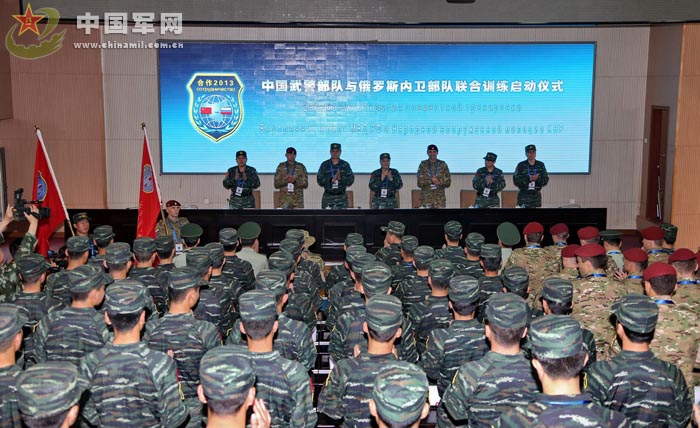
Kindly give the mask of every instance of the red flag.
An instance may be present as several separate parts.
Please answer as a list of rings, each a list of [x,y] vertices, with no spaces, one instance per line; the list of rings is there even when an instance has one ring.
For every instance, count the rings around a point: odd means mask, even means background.
[[[158,188],[151,159],[150,149],[145,126],[143,126],[144,138],[142,158],[138,215],[136,237],[150,237],[155,238],[155,229],[161,209],[161,201],[159,188]]]
[[[35,251],[46,256],[49,248],[49,238],[58,227],[63,224],[68,217],[67,211],[50,162],[45,147],[40,130],[37,128],[37,142],[34,173],[34,181],[32,195],[32,200],[41,201],[41,206],[50,208],[50,217],[39,222],[37,233],[38,242]]]

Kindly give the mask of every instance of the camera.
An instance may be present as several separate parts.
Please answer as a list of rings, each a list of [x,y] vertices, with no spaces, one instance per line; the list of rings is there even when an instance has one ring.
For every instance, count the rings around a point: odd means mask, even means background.
[[[66,246],[64,246],[57,252],[50,250],[48,250],[47,259],[56,266],[51,266],[48,270],[49,274],[55,273],[67,268],[68,262],[66,254],[65,255]]]
[[[14,208],[13,206],[14,216],[16,221],[26,221],[24,213],[34,216],[40,220],[50,217],[50,208],[44,207],[41,206],[41,201],[28,201],[23,198],[24,188],[20,188],[14,191]],[[31,212],[31,205],[38,205],[38,213]]]

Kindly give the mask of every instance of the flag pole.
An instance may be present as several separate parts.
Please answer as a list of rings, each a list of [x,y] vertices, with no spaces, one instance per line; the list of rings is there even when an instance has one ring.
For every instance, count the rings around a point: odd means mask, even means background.
[[[167,231],[169,229],[167,224],[163,210],[162,202],[162,198],[157,180],[154,180],[154,182],[158,196],[159,201],[160,211],[161,217],[165,226]],[[141,127],[145,138],[147,142],[147,148],[149,156],[151,163],[153,158],[150,149],[150,143],[147,136],[147,130],[145,122],[141,122]]]
[[[54,183],[56,183],[56,188],[64,213],[65,217],[68,222],[70,231],[72,236],[76,236],[72,226],[60,188],[56,179],[54,171],[49,157],[48,156],[47,152],[39,126],[35,124],[35,131],[38,139],[41,145],[43,153],[48,165],[50,173],[52,177]]]

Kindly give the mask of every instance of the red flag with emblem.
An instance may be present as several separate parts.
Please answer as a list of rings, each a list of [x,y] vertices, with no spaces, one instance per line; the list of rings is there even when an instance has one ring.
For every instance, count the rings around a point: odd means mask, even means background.
[[[143,129],[144,134],[140,183],[137,228],[136,237],[150,237],[155,238],[155,229],[161,210],[161,203],[160,192],[157,184],[150,151],[146,129],[144,124]]]
[[[46,256],[49,248],[49,239],[53,232],[68,219],[68,214],[49,159],[45,147],[40,130],[37,128],[36,132],[37,136],[37,141],[32,196],[32,200],[40,201],[42,207],[50,208],[50,217],[39,221],[37,232],[37,245],[34,251]]]

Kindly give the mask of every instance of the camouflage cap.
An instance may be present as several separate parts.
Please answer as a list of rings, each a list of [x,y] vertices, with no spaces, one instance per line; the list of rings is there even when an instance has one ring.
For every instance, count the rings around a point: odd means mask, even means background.
[[[278,251],[271,254],[268,259],[268,264],[270,269],[279,271],[283,272],[287,277],[291,274],[294,269],[295,260],[291,254],[285,251]]]
[[[212,259],[210,253],[208,249],[203,247],[195,247],[190,249],[185,253],[186,257],[186,265],[195,269],[199,272],[200,276],[205,274],[212,265]]]
[[[486,258],[502,258],[502,251],[501,247],[496,244],[482,244],[481,249],[481,254],[480,252],[481,257]]]
[[[472,276],[466,275],[459,275],[454,277],[449,281],[448,292],[449,301],[467,304],[475,303],[479,300],[480,292],[480,288],[478,280]]]
[[[232,228],[224,228],[219,231],[219,242],[224,245],[233,245],[237,243],[239,239],[238,233],[236,229]]]
[[[105,308],[109,313],[124,314],[128,314],[135,313],[147,307],[151,298],[149,291],[140,281],[136,280],[125,279],[117,282],[107,288],[105,295]]]
[[[485,317],[489,323],[501,328],[515,329],[523,327],[527,325],[527,320],[528,314],[527,305],[523,298],[513,293],[497,293],[490,296],[486,303]]]
[[[331,143],[330,146],[330,150],[341,150],[341,144],[337,143]]]
[[[512,266],[505,269],[502,274],[504,287],[510,292],[521,293],[527,289],[529,285],[529,275],[527,270],[520,266]]]
[[[212,264],[216,266],[220,265],[223,261],[224,257],[224,249],[223,245],[219,242],[211,242],[204,246],[209,252],[209,254],[212,260]]]
[[[16,305],[8,303],[0,303],[0,342],[4,342],[5,340],[9,339],[21,331],[22,327],[28,322],[28,314],[25,309]]]
[[[542,294],[542,298],[547,301],[559,304],[567,304],[573,302],[573,284],[568,280],[556,277],[549,277],[544,280]]]
[[[89,238],[84,236],[72,236],[67,239],[66,243],[66,247],[69,253],[81,253],[89,251]]]
[[[294,292],[310,296],[312,293],[317,292],[316,287],[316,280],[311,273],[307,271],[302,270],[295,273],[293,283]]]
[[[193,223],[187,223],[181,227],[181,237],[184,239],[194,239],[199,238],[203,234],[203,230],[201,226],[197,224]]]
[[[131,260],[133,256],[131,249],[128,243],[122,242],[115,242],[106,247],[106,252],[105,259],[107,263],[118,264],[125,263]]]
[[[425,372],[417,366],[411,363],[403,361],[393,361],[381,368],[377,374],[372,392],[372,399],[374,400],[379,418],[392,426],[409,426],[419,419],[428,397],[428,382]]]
[[[380,294],[386,294],[390,287],[393,277],[391,268],[383,262],[375,261],[369,263],[362,268],[361,281],[365,297],[368,298]]]
[[[664,233],[664,238],[666,241],[670,241],[675,242],[675,241],[677,237],[678,227],[670,223],[661,223],[660,226]]]
[[[484,236],[479,233],[473,232],[468,234],[465,240],[465,246],[471,253],[476,254],[480,254],[482,245],[485,241]]]
[[[102,225],[94,228],[93,234],[95,241],[100,245],[105,245],[109,243],[109,241],[115,237],[112,226],[108,225]]]
[[[239,299],[239,309],[240,315],[243,321],[263,321],[278,317],[277,316],[277,308],[275,296],[272,292],[261,290],[251,290],[241,295]]]
[[[345,258],[346,261],[351,264],[353,259],[358,256],[362,254],[367,254],[367,252],[366,247],[359,245],[353,245],[349,247],[348,247],[346,251]]]
[[[351,270],[355,273],[362,274],[364,268],[368,265],[377,261],[375,256],[371,254],[364,252],[366,253],[360,253],[353,256],[349,263]]]
[[[208,400],[219,401],[231,400],[236,403],[243,403],[249,390],[254,386],[256,378],[251,355],[246,348],[239,346],[221,346],[208,350],[201,359],[199,372],[201,385]]]
[[[403,223],[396,221],[390,221],[387,226],[382,226],[380,229],[384,232],[391,233],[395,235],[400,237],[404,235],[405,230],[405,226]]]
[[[133,248],[134,252],[148,253],[152,253],[156,251],[156,243],[154,238],[148,237],[139,237],[134,240],[132,248]]]
[[[637,333],[648,333],[654,330],[656,326],[659,313],[658,305],[650,297],[639,294],[627,294],[618,301],[612,304],[611,308],[611,312],[616,316],[618,321],[625,327]]]
[[[530,342],[533,355],[540,358],[555,359],[560,359],[580,354],[583,350],[582,330],[580,324],[570,316],[562,315],[549,315],[533,320],[529,329],[528,338]]]
[[[66,362],[51,361],[32,366],[20,374],[17,379],[17,400],[21,414],[30,417],[43,417],[56,415],[69,409],[79,401],[83,392],[88,388],[89,382],[80,375],[76,365]]]
[[[114,282],[113,278],[107,274],[102,269],[92,265],[82,265],[68,272],[68,275],[70,283],[70,292],[86,293],[102,285],[107,285]]]
[[[448,238],[453,241],[460,239],[463,230],[460,222],[453,220],[449,220],[444,226],[444,231]]]
[[[19,271],[25,278],[29,278],[40,275],[48,269],[50,265],[41,254],[34,253],[22,256],[16,260],[16,264]]]
[[[293,239],[298,242],[300,246],[304,244],[305,236],[304,231],[300,229],[288,229],[285,234],[285,238],[292,239]]]
[[[297,240],[293,238],[286,238],[281,240],[279,244],[279,249],[288,253],[296,259],[301,253],[302,249],[302,244]]]
[[[402,306],[401,301],[395,296],[384,294],[377,294],[369,299],[366,306],[366,321],[369,329],[379,333],[391,333],[400,327],[403,323]]]
[[[174,241],[172,236],[158,236],[155,241],[156,245],[156,251],[163,253],[167,253],[171,252],[174,248]]]
[[[449,260],[441,259],[437,259],[430,262],[429,267],[429,274],[430,278],[434,281],[441,281],[445,282],[450,280],[454,275],[454,269],[453,265]]]
[[[74,214],[71,219],[72,219],[72,223],[78,223],[79,221],[86,220],[91,220],[86,212],[81,212]]]
[[[421,245],[416,248],[413,255],[415,264],[417,268],[422,270],[429,268],[429,263],[433,260],[435,256],[435,252],[433,248],[429,246]]]
[[[519,231],[517,227],[512,223],[508,222],[500,223],[497,229],[497,234],[498,238],[504,245],[511,246],[518,244],[521,240],[521,236]]]
[[[247,159],[247,155],[246,151],[242,150],[238,150],[236,153],[236,157],[246,157]]]
[[[401,249],[408,253],[413,253],[418,246],[419,244],[417,237],[410,235],[404,235],[402,239],[402,241],[400,245]]]
[[[346,248],[351,246],[354,245],[363,246],[364,244],[364,236],[358,233],[348,233],[346,236],[344,243],[346,247]]]
[[[536,146],[532,144],[528,144],[530,145],[525,146],[525,151],[526,153],[532,151],[536,151]]]
[[[486,156],[482,159],[489,161],[494,161],[494,163],[497,159],[497,155],[496,154],[491,152],[487,152]]]
[[[283,272],[275,270],[266,270],[258,273],[255,282],[255,289],[258,290],[268,291],[274,294],[275,298],[278,298],[287,292],[287,277]]]
[[[168,272],[168,286],[174,290],[186,290],[200,285],[202,281],[200,272],[194,267],[186,266],[173,269],[172,271]]]
[[[261,232],[261,228],[259,224],[254,222],[246,222],[239,226],[238,232],[240,239],[253,239],[258,238]]]

